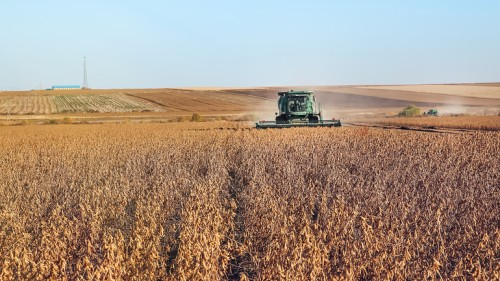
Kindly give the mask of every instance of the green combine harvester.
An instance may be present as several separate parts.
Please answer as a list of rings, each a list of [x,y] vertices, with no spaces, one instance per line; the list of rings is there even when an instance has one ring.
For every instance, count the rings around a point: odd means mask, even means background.
[[[340,127],[341,123],[339,119],[323,120],[320,106],[316,106],[315,96],[313,91],[296,91],[292,90],[287,92],[278,92],[279,98],[278,102],[279,114],[277,112],[275,121],[260,121],[256,124],[256,128],[260,129],[271,128],[307,127]]]
[[[424,114],[424,115],[431,116],[438,116],[438,110],[434,109],[428,109],[430,110],[425,113]]]

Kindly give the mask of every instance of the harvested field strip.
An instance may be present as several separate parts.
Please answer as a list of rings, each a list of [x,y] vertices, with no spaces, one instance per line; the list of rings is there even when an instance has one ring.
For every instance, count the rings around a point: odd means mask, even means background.
[[[41,100],[39,99],[35,99],[33,102],[33,108],[32,110],[35,115],[35,112],[40,112],[41,106],[40,108],[40,104]]]
[[[134,94],[127,93],[126,95],[136,98],[139,98],[147,101],[160,106],[163,107],[167,106],[162,103],[156,100],[152,99],[137,95],[132,95]]]
[[[184,111],[188,112],[207,111],[250,111],[255,109],[268,102],[264,99],[248,95],[247,96],[219,91],[198,91],[171,89],[173,90],[162,92],[132,93],[130,95],[160,104],[170,111]]]
[[[149,111],[161,111],[160,108],[150,103],[147,103],[138,99],[134,99],[122,94],[111,94],[107,95],[69,95],[55,96],[54,98],[59,112],[63,113],[68,112],[126,112]]]

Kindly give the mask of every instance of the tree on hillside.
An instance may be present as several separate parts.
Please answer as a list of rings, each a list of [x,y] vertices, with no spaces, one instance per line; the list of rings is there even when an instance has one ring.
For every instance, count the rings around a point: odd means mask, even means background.
[[[413,117],[420,116],[421,114],[421,109],[417,107],[414,105],[410,105],[405,108],[398,114],[398,116],[403,117]]]
[[[195,113],[194,113],[191,118],[191,122],[202,122],[203,120],[203,116],[199,115],[201,114]]]

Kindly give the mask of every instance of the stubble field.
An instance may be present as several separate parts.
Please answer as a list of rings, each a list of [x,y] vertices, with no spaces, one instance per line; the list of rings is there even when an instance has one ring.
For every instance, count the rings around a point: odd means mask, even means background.
[[[444,134],[368,128],[257,130],[241,128],[241,123],[209,123],[0,126],[0,279],[5,280],[271,280],[382,280],[465,279],[498,280],[500,269],[500,193],[499,178],[500,132],[477,132],[458,134]]]
[[[120,112],[159,112],[165,110],[151,102],[136,98],[132,96],[120,93],[104,94],[86,94],[83,91],[78,94],[57,93],[50,95],[37,93],[33,94],[25,94],[16,96],[0,94],[0,115],[8,115],[12,116],[19,115],[40,115],[64,113],[97,113]]]

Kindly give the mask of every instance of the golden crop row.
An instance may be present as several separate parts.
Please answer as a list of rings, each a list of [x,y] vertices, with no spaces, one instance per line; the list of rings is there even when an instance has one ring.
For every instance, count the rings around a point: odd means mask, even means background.
[[[405,280],[468,278],[491,280],[499,278],[500,226],[499,202],[500,132],[486,132],[468,135],[440,134],[360,128],[264,130],[212,130],[214,124],[110,124],[0,127],[0,280],[359,280],[380,279]]]
[[[500,116],[460,116],[456,117],[428,117],[406,118],[390,118],[380,119],[376,121],[377,123],[393,125],[420,126],[424,127],[427,126],[445,128],[462,129],[479,130],[500,131]]]

